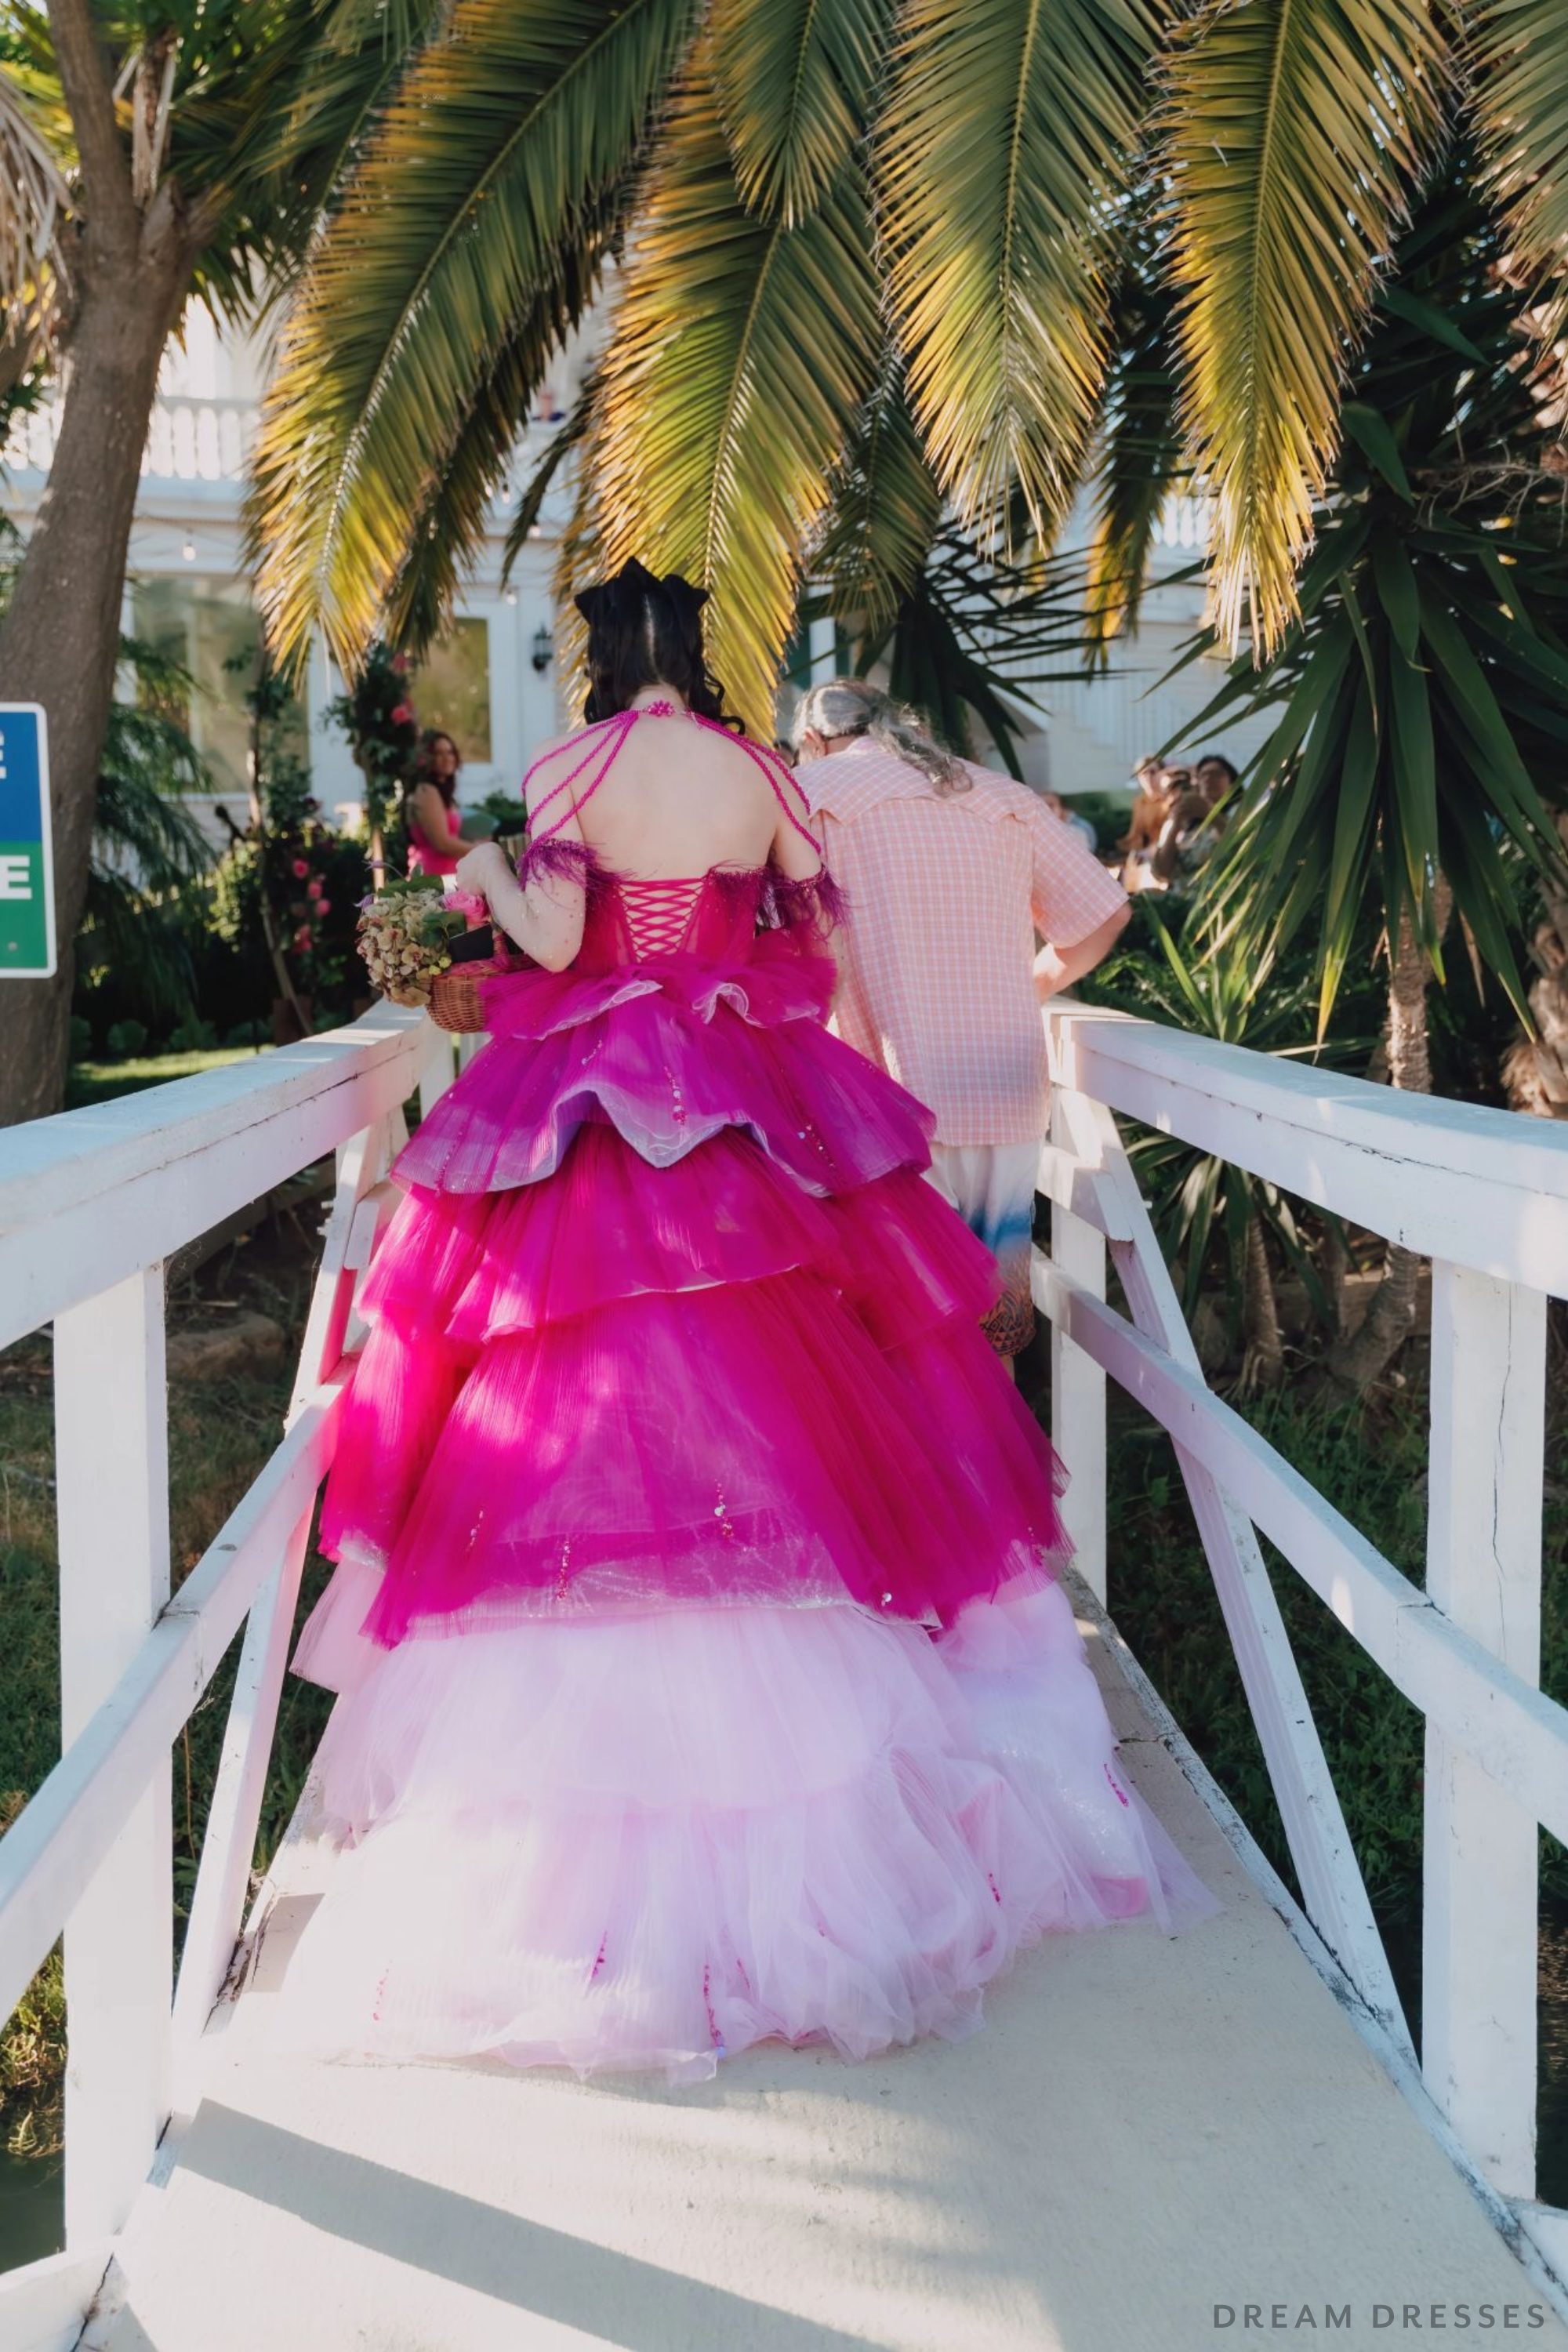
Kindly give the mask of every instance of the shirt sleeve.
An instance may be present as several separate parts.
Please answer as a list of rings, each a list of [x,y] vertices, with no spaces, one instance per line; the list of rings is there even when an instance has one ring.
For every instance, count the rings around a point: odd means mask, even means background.
[[[1058,948],[1068,948],[1081,941],[1111,918],[1127,901],[1121,882],[1101,866],[1079,834],[1033,795],[1026,816],[1031,844],[1031,911],[1040,937]]]

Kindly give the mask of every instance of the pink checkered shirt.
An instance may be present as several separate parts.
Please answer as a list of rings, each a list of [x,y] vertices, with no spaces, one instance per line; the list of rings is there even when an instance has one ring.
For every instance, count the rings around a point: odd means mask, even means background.
[[[939,1141],[955,1144],[1023,1142],[1042,1133],[1047,1113],[1047,1076],[1043,1028],[1032,976],[1037,933],[1060,948],[1071,947],[1108,920],[1124,902],[1124,892],[1075,834],[1030,789],[974,766],[969,793],[940,796],[915,767],[866,740],[798,768],[797,778],[822,825],[826,863],[849,897],[848,924],[837,936],[841,974],[833,1023],[840,1036],[883,1067],[937,1114]]]

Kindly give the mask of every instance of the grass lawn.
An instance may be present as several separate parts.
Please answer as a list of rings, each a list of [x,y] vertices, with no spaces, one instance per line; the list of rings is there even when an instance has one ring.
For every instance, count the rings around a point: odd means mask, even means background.
[[[127,1058],[120,1061],[84,1061],[73,1065],[68,1078],[66,1107],[71,1108],[94,1105],[153,1086],[253,1057],[273,1048],[247,1046],[182,1052]]]
[[[306,1220],[283,1220],[223,1251],[183,1284],[170,1303],[170,1329],[193,1321],[207,1325],[237,1307],[267,1313],[284,1326],[289,1342],[281,1365],[208,1384],[174,1384],[169,1394],[170,1494],[174,1582],[178,1586],[279,1443],[309,1296],[318,1239]],[[59,1674],[51,1341],[41,1333],[0,1352],[0,1827],[14,1816],[59,1758]],[[64,2014],[58,1948],[0,2035],[0,2138],[16,2153],[47,2154],[58,2143]],[[239,1649],[238,1636],[173,1752],[175,1890],[182,1918],[190,1900]],[[290,1676],[286,1683],[254,1861],[263,1869],[293,1809],[331,1705],[330,1695]],[[328,1569],[317,1559],[308,1571],[307,1605],[320,1589]],[[232,1056],[180,1056],[195,1064]]]

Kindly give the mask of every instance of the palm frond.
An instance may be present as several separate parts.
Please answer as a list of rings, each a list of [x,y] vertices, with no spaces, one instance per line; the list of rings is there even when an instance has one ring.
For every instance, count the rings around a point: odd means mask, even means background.
[[[503,554],[502,583],[504,586],[537,525],[545,502],[563,466],[583,445],[589,431],[597,393],[597,370],[590,369],[584,377],[570,412],[552,436],[523,488],[505,540]]]
[[[709,633],[714,668],[749,727],[770,734],[778,666],[795,624],[803,551],[825,508],[828,479],[873,384],[881,344],[865,190],[853,162],[808,218],[794,229],[747,212],[739,195],[711,84],[700,70],[689,79],[638,205],[626,286],[606,352],[591,457],[603,561],[612,570],[633,552],[658,571],[676,570],[715,592]]]
[[[445,37],[416,50],[369,139],[313,257],[284,331],[257,455],[253,511],[260,557],[258,593],[279,656],[296,662],[319,623],[339,657],[351,668],[376,629],[382,604],[407,560],[410,523],[431,504],[431,484],[484,397],[484,388],[547,286],[590,285],[604,239],[604,198],[626,180],[690,34],[697,0],[454,0]]]
[[[281,242],[302,260],[348,167],[353,163],[412,55],[426,38],[441,37],[448,14],[445,0],[327,0],[324,5],[292,13],[292,37],[277,42],[265,60],[267,103],[258,105],[247,128],[246,168],[263,183],[271,183],[284,216]],[[297,277],[297,268],[277,270],[268,299],[280,299]]]
[[[1246,628],[1264,654],[1279,644],[1295,609],[1294,573],[1311,536],[1312,509],[1334,451],[1345,367],[1368,315],[1378,268],[1405,214],[1407,190],[1431,140],[1442,58],[1429,0],[1211,0],[1173,53],[1166,123],[1174,201],[1172,247],[1185,385],[1183,413],[1192,465],[1212,499],[1214,573],[1220,635],[1234,645]]]
[[[1186,476],[1177,412],[1173,293],[1157,273],[1147,237],[1133,231],[1132,246],[1112,295],[1111,362],[1091,480],[1091,525],[1087,599],[1092,660],[1103,666],[1115,635],[1136,625],[1157,525],[1174,488]]]
[[[389,640],[417,655],[446,630],[460,583],[484,542],[492,499],[506,484],[537,385],[571,325],[586,310],[597,288],[605,247],[622,199],[618,185],[601,197],[590,236],[563,244],[529,310],[474,392],[470,405],[438,468],[428,475],[425,500],[410,520],[407,552],[385,599],[383,632]],[[507,541],[504,568],[509,572],[533,517],[526,493]]]
[[[816,208],[838,181],[846,157],[862,134],[890,16],[890,0],[714,0],[710,21],[717,91],[742,195],[749,207],[794,226]]]
[[[0,68],[0,341],[31,349],[47,337],[56,306],[70,283],[65,228],[72,211],[72,199],[61,163],[8,68]]]
[[[855,656],[858,675],[885,665],[891,696],[925,712],[941,740],[966,756],[973,750],[973,722],[983,726],[1012,774],[1022,776],[1018,740],[1042,709],[1038,690],[1053,677],[1080,675],[1085,646],[1084,571],[1081,553],[1061,553],[1020,566],[1001,565],[951,524],[940,532],[918,577],[884,623],[864,627]]]
[[[887,625],[916,583],[942,520],[942,499],[908,405],[899,358],[889,352],[884,361],[881,376],[857,425],[853,439],[832,480],[828,517],[813,561],[813,571],[827,583],[827,606],[836,617],[872,632]]]
[[[1568,13],[1554,0],[1477,0],[1468,12],[1475,110],[1495,194],[1504,208],[1515,266],[1531,280],[1542,340],[1556,341],[1568,330]]]
[[[1105,231],[1148,102],[1150,73],[1172,8],[1168,0],[907,0],[895,37],[889,98],[877,136],[880,217],[889,253],[892,309],[908,362],[911,402],[940,482],[968,521],[999,523],[1014,488],[1021,490],[1034,530],[1048,537],[1070,505],[1099,395],[1109,346]]]

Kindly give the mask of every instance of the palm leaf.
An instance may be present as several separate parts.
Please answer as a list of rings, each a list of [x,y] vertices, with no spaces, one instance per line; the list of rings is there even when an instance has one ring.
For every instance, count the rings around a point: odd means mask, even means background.
[[[490,502],[506,483],[541,375],[573,322],[585,311],[598,283],[605,242],[622,198],[618,187],[603,197],[591,236],[562,246],[554,269],[473,394],[471,404],[438,469],[429,472],[425,500],[410,520],[405,557],[385,598],[383,635],[416,655],[446,631],[460,583],[479,554],[489,529]],[[526,494],[509,531],[503,561],[505,577],[528,534],[537,508]],[[568,444],[564,431],[552,439],[553,457],[537,491],[541,498]]]
[[[828,479],[874,383],[880,346],[865,192],[852,162],[812,215],[794,229],[747,213],[738,194],[714,94],[704,71],[688,80],[639,205],[626,263],[626,287],[606,348],[590,458],[603,562],[612,570],[633,552],[658,572],[676,570],[716,592],[708,632],[714,667],[750,727],[770,734],[778,664],[795,625],[803,553],[826,507]]]
[[[1037,533],[1052,532],[1069,508],[1100,394],[1109,341],[1105,248],[1108,205],[1121,187],[1147,101],[1149,76],[1172,5],[1164,0],[907,0],[895,41],[889,100],[878,135],[879,185],[895,319],[908,357],[912,404],[940,481],[968,520],[998,520],[1016,487]]]
[[[1182,437],[1176,420],[1177,389],[1173,336],[1173,303],[1169,287],[1155,276],[1145,236],[1139,236],[1112,297],[1112,358],[1092,479],[1088,608],[1093,659],[1103,666],[1115,634],[1136,624],[1158,522],[1184,468]]]
[[[1440,52],[1426,0],[1211,0],[1173,55],[1166,122],[1174,198],[1173,269],[1181,298],[1178,328],[1185,376],[1184,416],[1192,464],[1211,495],[1217,618],[1221,636],[1234,645],[1248,625],[1255,649],[1273,650],[1296,610],[1294,573],[1311,536],[1312,509],[1335,447],[1340,397],[1349,354],[1367,319],[1377,268],[1404,215],[1406,187],[1431,138]]]
[[[846,157],[862,133],[887,31],[891,0],[714,0],[710,17],[716,87],[742,195],[749,207],[795,226],[817,207],[838,181]]]
[[[582,446],[589,432],[597,392],[597,372],[592,369],[586,373],[569,414],[551,437],[522,491],[508,530],[503,551],[502,585],[506,584],[516,563],[536,529],[545,501],[563,464]]]
[[[376,629],[384,599],[406,562],[411,523],[430,507],[432,478],[446,463],[544,289],[590,286],[603,244],[605,198],[626,179],[689,35],[696,0],[453,0],[445,39],[428,41],[412,58],[329,221],[286,326],[257,454],[253,512],[259,550],[258,594],[279,656],[296,662],[319,623],[341,660],[352,667]]]
[[[5,340],[30,346],[47,333],[55,302],[69,283],[68,222],[72,213],[71,196],[60,162],[9,69],[0,69],[0,324]]]
[[[936,536],[942,515],[942,499],[906,401],[900,361],[890,352],[885,360],[881,378],[858,421],[852,443],[831,485],[829,518],[814,560],[814,571],[827,583],[827,607],[835,616],[873,632],[889,624],[901,600],[912,591]]]
[[[1476,0],[1468,13],[1476,108],[1493,189],[1504,206],[1514,261],[1536,282],[1540,328],[1547,341],[1557,340],[1568,326],[1568,14],[1557,0]]]

